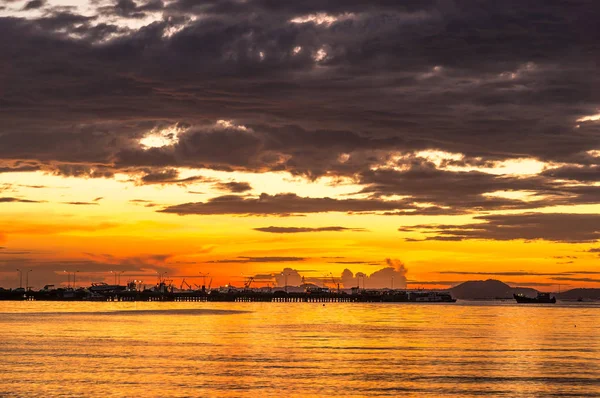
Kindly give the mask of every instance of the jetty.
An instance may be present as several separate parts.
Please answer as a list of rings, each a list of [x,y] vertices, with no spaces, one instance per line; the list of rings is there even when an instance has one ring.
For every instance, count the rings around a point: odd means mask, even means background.
[[[309,288],[302,291],[287,291],[289,287],[266,289],[238,289],[230,287],[209,290],[204,286],[196,290],[191,289],[185,290],[177,289],[162,282],[149,289],[141,288],[133,282],[129,282],[126,286],[101,284],[95,284],[86,288],[55,288],[49,285],[40,290],[24,289],[0,289],[0,300],[29,301],[93,301],[116,302],[151,301],[166,302],[280,302],[284,303],[297,302],[322,303],[345,302],[453,302],[457,301],[447,291],[427,290],[376,289],[370,290],[357,288],[353,288],[349,291],[333,290],[326,288]]]

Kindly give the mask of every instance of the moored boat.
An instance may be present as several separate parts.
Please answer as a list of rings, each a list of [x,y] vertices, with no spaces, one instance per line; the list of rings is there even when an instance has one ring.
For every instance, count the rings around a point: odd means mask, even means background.
[[[556,299],[553,295],[552,298],[549,293],[538,293],[537,297],[533,298],[534,297],[529,297],[522,294],[514,294],[513,296],[517,303],[545,303],[552,304],[556,303]]]

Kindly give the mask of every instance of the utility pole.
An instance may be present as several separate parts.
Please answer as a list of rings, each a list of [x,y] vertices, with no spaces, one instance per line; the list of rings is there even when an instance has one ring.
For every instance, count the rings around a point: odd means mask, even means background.
[[[73,274],[73,288],[75,288],[76,287],[75,283],[76,277],[76,273],[81,272],[78,270],[76,271],[74,271]]]
[[[71,287],[70,280],[70,273],[65,270],[62,272],[67,273],[68,278],[68,282],[67,289]]]
[[[25,290],[28,291],[29,291],[28,274],[34,270],[30,269],[26,271],[26,283]]]
[[[19,269],[15,270],[18,272],[19,272],[19,289],[23,288],[22,287],[22,271]]]

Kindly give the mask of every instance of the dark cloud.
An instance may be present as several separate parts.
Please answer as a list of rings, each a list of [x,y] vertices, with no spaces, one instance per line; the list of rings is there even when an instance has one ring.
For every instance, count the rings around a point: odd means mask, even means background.
[[[119,0],[98,6],[95,15],[80,15],[73,9],[45,7],[43,16],[26,19],[18,16],[0,18],[0,74],[1,162],[31,161],[48,172],[71,177],[112,177],[117,172],[148,169],[141,183],[188,183],[169,173],[179,167],[250,171],[282,171],[311,178],[344,176],[355,179],[376,209],[400,216],[412,214],[455,214],[498,209],[527,209],[555,204],[599,203],[597,158],[588,152],[600,148],[600,122],[576,120],[598,112],[600,96],[596,54],[600,8],[597,2],[581,0],[548,3],[542,0],[485,2],[472,7],[463,2],[432,1],[306,2],[176,0],[171,2]],[[433,149],[465,154],[462,160],[444,160],[442,166],[494,166],[496,161],[527,157],[570,164],[530,178],[499,177],[479,172],[445,172],[416,159],[415,151]],[[177,139],[161,148],[147,148],[139,142],[147,133],[178,125]],[[434,204],[427,209],[385,208],[377,199],[389,195],[408,195],[411,202]],[[491,191],[533,190],[533,200],[528,202],[483,195]],[[127,27],[121,19],[140,19],[157,12],[163,15],[140,29]],[[210,206],[182,205],[176,213],[209,211]],[[321,13],[330,19],[326,24],[305,17]],[[580,181],[588,185],[568,187],[557,180]],[[257,207],[251,202],[241,202],[242,206]]]
[[[156,203],[149,200],[137,199],[132,199],[134,200],[129,200],[129,203],[136,205],[147,207],[149,208],[158,206],[160,205]]]
[[[8,167],[0,167],[0,173],[21,172],[28,172],[37,171],[41,169],[41,167],[40,166],[32,165],[22,165],[24,166]]]
[[[283,215],[309,213],[338,212],[358,212],[384,210],[394,210],[406,206],[400,202],[389,202],[377,200],[357,199],[341,199],[301,197],[291,193],[285,194],[270,195],[263,193],[257,198],[250,198],[232,195],[217,197],[205,202],[190,203],[167,207],[160,211],[168,213],[174,213],[182,215],[191,214],[203,215],[218,214],[268,215]]]
[[[559,276],[571,273],[560,272],[556,273],[552,273],[521,271],[494,272],[480,272],[458,271],[442,271],[438,274],[464,275],[475,275],[498,276]]]
[[[555,278],[550,278],[557,281],[566,281],[583,282],[600,283],[600,279],[596,278],[584,278],[566,277],[553,277]]]
[[[51,188],[55,189],[60,187],[52,187],[44,185],[30,185],[20,184],[19,186],[21,187],[35,189],[44,189]]]
[[[111,169],[104,166],[92,166],[77,164],[59,164],[54,168],[53,173],[56,175],[67,177],[92,178],[110,178],[115,175]]]
[[[179,178],[179,172],[174,169],[165,169],[167,170],[153,171],[146,171],[146,174],[141,177],[140,182],[142,184],[159,184],[163,185],[168,184],[175,184],[183,186],[199,182],[204,182],[208,180],[204,177],[200,176],[194,176],[183,178]]]
[[[254,230],[262,232],[274,233],[279,234],[299,233],[314,232],[341,232],[345,231],[362,232],[366,229],[358,228],[349,228],[337,226],[323,227],[314,228],[304,227],[281,227],[269,226],[271,227],[254,228]]]
[[[141,5],[132,0],[116,0],[115,4],[111,6],[106,6],[99,9],[102,13],[113,14],[120,17],[138,19],[145,18],[148,14],[148,12],[154,12],[162,10],[164,6],[163,2],[160,0],[151,0]]]
[[[415,214],[412,210],[386,213],[392,215],[428,214],[433,215],[444,214],[448,215],[490,210],[500,210],[529,209],[555,205],[564,205],[596,203],[600,198],[600,188],[592,186],[576,186],[559,183],[545,176],[515,176],[495,175],[477,171],[462,172],[458,171],[440,170],[433,164],[417,158],[412,160],[408,168],[401,171],[386,169],[363,172],[360,177],[360,183],[366,186],[361,191],[377,197],[393,195],[409,196],[416,203],[427,203],[435,205],[419,209]],[[490,193],[509,193],[522,190],[531,194],[526,200],[504,198]]]
[[[220,190],[228,191],[232,193],[241,193],[246,192],[252,190],[252,188],[250,184],[246,182],[239,182],[234,181],[230,182],[222,182],[215,184],[216,188]]]
[[[46,1],[44,0],[30,0],[24,5],[23,10],[27,11],[32,10],[38,9],[43,7],[46,3]]]
[[[481,222],[462,225],[420,225],[399,228],[403,232],[420,230],[434,236],[428,236],[425,240],[459,240],[478,239],[501,240],[545,240],[559,242],[581,243],[594,242],[600,239],[600,215],[596,214],[541,213],[524,213],[520,214],[512,214],[474,217]]]
[[[74,201],[72,202],[64,202],[65,204],[76,205],[86,206],[91,205],[98,205],[98,203],[96,202],[88,202],[78,201]]]
[[[572,180],[584,182],[600,182],[600,167],[596,165],[590,166],[565,166],[558,168],[548,170],[541,174],[557,179],[566,180]]]
[[[577,271],[571,271],[563,273],[565,274],[575,274],[592,275],[600,275],[600,271],[592,271],[584,270],[581,270]]]
[[[267,263],[290,262],[303,261],[306,259],[302,257],[292,257],[278,256],[256,257],[243,256],[239,256],[234,259],[229,259],[217,260],[209,261],[209,263]]]
[[[0,197],[0,203],[43,203],[43,201],[39,201],[26,199],[11,197]]]
[[[32,253],[31,251],[15,251],[5,250],[5,248],[4,247],[0,247],[0,255],[28,255]]]

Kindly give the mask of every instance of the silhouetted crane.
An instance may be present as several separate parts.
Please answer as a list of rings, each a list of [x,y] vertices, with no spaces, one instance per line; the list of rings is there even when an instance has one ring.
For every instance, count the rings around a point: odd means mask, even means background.
[[[184,290],[183,289],[184,284],[187,288],[187,290],[193,290],[192,286],[188,283],[186,282],[185,277],[184,280],[183,278],[180,286],[180,290]]]
[[[335,281],[334,277],[332,273],[330,273],[332,282],[334,285],[335,287],[337,284],[337,292],[339,295],[340,291],[340,283]]]
[[[249,290],[251,285],[254,280],[254,277],[248,277],[244,285],[244,289],[247,290]]]

